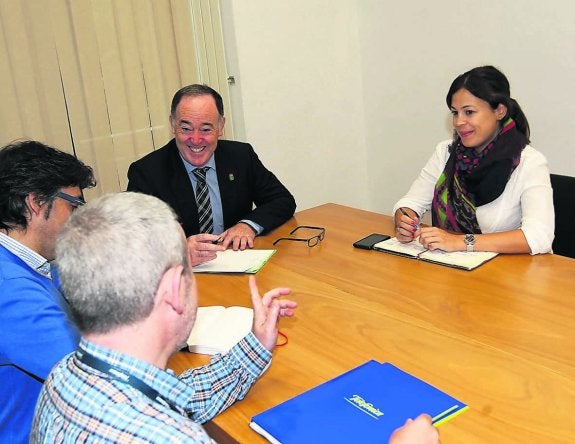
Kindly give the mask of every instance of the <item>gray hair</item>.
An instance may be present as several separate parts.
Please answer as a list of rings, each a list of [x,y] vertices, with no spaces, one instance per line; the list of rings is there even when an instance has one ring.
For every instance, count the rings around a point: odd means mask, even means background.
[[[187,272],[188,262],[186,240],[173,210],[165,203],[154,197],[137,193],[125,192],[105,195],[77,209],[72,215],[62,230],[56,248],[56,259],[63,291],[70,304],[74,320],[82,333],[106,333],[118,327],[135,323],[146,318],[153,311],[154,297],[163,274],[172,267],[182,264]]]
[[[207,85],[197,84],[194,84],[183,87],[174,94],[171,104],[171,115],[175,116],[177,107],[184,97],[195,97],[209,95],[214,99],[220,118],[224,116],[224,108],[222,96],[215,90]]]

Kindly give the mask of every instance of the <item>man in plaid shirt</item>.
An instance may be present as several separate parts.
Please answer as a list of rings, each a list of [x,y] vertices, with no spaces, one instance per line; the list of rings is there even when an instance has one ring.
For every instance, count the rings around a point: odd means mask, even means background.
[[[254,278],[249,278],[254,312],[253,330],[226,354],[214,356],[209,365],[188,370],[178,377],[165,368],[170,355],[184,345],[194,323],[197,306],[196,286],[189,264],[186,240],[173,211],[157,198],[137,193],[121,193],[104,196],[76,211],[62,231],[56,251],[63,289],[82,337],[78,350],[59,362],[47,378],[36,407],[31,442],[212,442],[201,425],[244,396],[269,365],[277,337],[277,322],[281,316],[292,316],[297,303],[280,297],[290,293],[289,288],[275,288],[260,297]]]

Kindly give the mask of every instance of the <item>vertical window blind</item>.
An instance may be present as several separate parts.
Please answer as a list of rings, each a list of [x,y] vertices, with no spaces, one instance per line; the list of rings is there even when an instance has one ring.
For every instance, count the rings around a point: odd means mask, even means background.
[[[0,62],[0,79],[3,101],[0,111],[0,141],[2,145],[23,138],[39,140],[72,153],[94,168],[98,183],[96,188],[87,192],[87,199],[104,193],[125,190],[127,183],[126,172],[130,163],[166,143],[172,137],[168,119],[171,98],[177,89],[191,83],[206,83],[218,90],[224,98],[228,114],[230,107],[218,0],[53,0],[46,2],[31,0],[0,0],[0,48],[3,53]],[[226,135],[233,137],[229,114]]]

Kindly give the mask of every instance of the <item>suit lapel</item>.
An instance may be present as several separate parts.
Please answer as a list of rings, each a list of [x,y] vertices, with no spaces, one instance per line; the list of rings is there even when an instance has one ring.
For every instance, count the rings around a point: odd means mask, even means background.
[[[184,230],[187,236],[194,233],[198,233],[199,229],[199,224],[197,207],[191,182],[183,162],[180,156],[174,141],[170,150],[170,154],[169,163],[170,163],[169,174],[172,176],[170,180],[170,186],[171,192],[176,199],[172,200],[176,203],[174,210],[181,216],[181,222]]]
[[[234,161],[228,148],[222,141],[218,141],[218,146],[214,154],[215,158],[218,180],[218,185],[220,192],[220,197],[222,202],[222,206],[224,222],[224,226],[228,227],[234,224],[235,221],[230,220],[231,214],[229,210],[235,208],[236,204],[235,199],[237,198],[236,194],[234,165]]]

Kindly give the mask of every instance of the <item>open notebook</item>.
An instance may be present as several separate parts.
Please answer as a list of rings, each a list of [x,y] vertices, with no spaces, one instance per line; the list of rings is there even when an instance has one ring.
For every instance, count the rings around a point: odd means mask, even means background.
[[[454,252],[447,252],[440,250],[428,250],[423,247],[417,239],[408,243],[402,243],[394,237],[378,243],[373,246],[374,250],[381,251],[402,256],[421,260],[437,264],[448,266],[465,270],[471,270],[494,258],[499,253],[491,252],[464,252],[460,251]]]
[[[207,306],[205,307],[198,307],[196,319],[192,330],[187,341],[189,351],[202,354],[208,354],[225,353],[244,337],[252,330],[253,316],[253,309],[245,307],[237,306],[226,307],[222,306]]]

